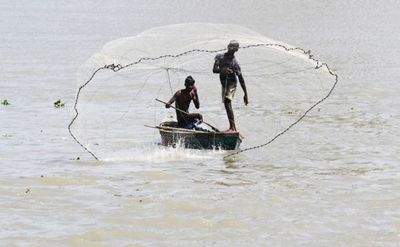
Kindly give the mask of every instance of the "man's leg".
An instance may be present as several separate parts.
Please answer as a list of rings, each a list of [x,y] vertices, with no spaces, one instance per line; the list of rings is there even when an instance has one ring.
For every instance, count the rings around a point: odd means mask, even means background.
[[[227,131],[227,132],[231,132],[236,131],[236,128],[234,119],[234,115],[232,107],[231,100],[225,98],[224,103],[227,115],[229,122],[230,127],[229,128]]]

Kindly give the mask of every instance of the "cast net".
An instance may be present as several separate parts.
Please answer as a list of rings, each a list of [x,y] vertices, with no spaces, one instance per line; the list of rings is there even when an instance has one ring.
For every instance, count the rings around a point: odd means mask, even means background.
[[[78,74],[79,86],[75,103],[75,114],[69,126],[70,133],[77,142],[97,159],[111,158],[123,150],[162,148],[154,144],[160,141],[159,130],[145,127],[145,125],[157,126],[165,117],[176,115],[174,109],[167,109],[154,99],[168,101],[175,91],[184,88],[184,80],[189,74],[195,79],[200,101],[201,108],[195,111],[192,104],[190,112],[202,112],[205,121],[222,130],[228,129],[228,122],[221,98],[221,86],[218,75],[212,72],[215,56],[220,53],[224,53],[230,40],[237,40],[240,44],[240,49],[235,55],[241,67],[249,95],[249,106],[243,104],[243,92],[239,85],[233,102],[236,125],[241,134],[245,137],[240,152],[265,146],[279,137],[300,121],[311,110],[330,95],[337,82],[337,77],[326,64],[320,62],[313,58],[309,51],[272,40],[256,32],[240,26],[215,24],[191,23],[154,28],[135,36],[116,40],[106,44],[100,52],[92,56],[80,69]],[[236,151],[225,155],[236,155]]]

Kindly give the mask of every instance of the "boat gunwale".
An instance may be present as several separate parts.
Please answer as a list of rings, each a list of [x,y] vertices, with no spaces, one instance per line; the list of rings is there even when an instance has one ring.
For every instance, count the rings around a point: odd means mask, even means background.
[[[242,141],[243,138],[241,136],[239,132],[211,132],[194,130],[190,129],[178,128],[166,126],[159,125],[161,126],[158,126],[159,130],[165,132],[169,133],[182,134],[191,134],[198,135],[215,136],[219,136],[224,137],[222,136],[231,137],[237,137]]]

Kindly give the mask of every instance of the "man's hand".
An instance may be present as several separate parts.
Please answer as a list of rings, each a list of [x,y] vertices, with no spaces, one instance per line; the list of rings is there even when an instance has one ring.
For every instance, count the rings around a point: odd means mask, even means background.
[[[193,98],[197,97],[197,88],[194,86],[193,86],[189,94],[192,99],[195,99]]]
[[[233,70],[227,67],[225,67],[221,70],[222,74],[227,75],[234,73],[233,72]]]
[[[244,96],[244,102],[247,107],[248,104],[248,97],[246,93]]]
[[[165,106],[165,108],[170,108],[171,106],[171,104],[170,103],[166,103]]]

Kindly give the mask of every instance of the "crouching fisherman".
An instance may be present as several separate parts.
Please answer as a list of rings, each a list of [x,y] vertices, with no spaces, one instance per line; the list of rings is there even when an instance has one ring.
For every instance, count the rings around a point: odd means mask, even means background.
[[[185,88],[177,91],[165,106],[166,108],[170,108],[171,104],[175,102],[176,114],[178,123],[178,127],[192,129],[201,130],[201,128],[197,126],[203,119],[202,115],[198,113],[189,113],[189,107],[192,100],[197,110],[200,108],[200,104],[199,99],[197,92],[197,88],[195,86],[195,80],[189,75],[185,80]]]

